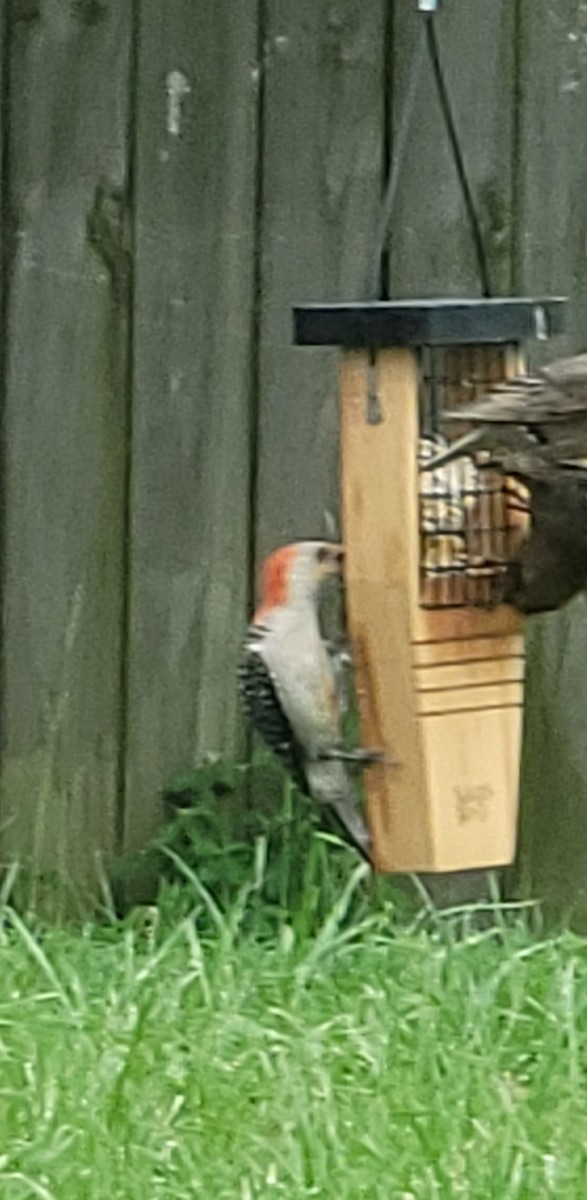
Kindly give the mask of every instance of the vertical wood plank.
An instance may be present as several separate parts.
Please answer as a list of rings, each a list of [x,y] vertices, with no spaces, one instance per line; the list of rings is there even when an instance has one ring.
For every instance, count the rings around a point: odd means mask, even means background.
[[[203,753],[234,750],[240,725],[235,678],[246,607],[248,542],[250,406],[257,142],[257,0],[200,0],[170,0],[142,6],[139,59],[135,329],[136,380],[133,417],[125,845],[128,852],[143,848],[161,824],[160,792],[174,771],[192,766]]]
[[[508,0],[452,0],[442,6],[434,19],[440,45],[442,63],[466,166],[481,221],[494,292],[509,293],[511,278],[512,158],[513,151],[515,4]],[[478,295],[480,288],[477,266],[463,202],[427,55],[421,75],[389,238],[389,287],[391,296]],[[414,4],[395,3],[393,33],[393,127],[397,132],[410,72],[414,42],[420,35],[422,17]]]
[[[418,584],[418,544],[411,534],[417,528],[417,415],[418,363],[411,350],[379,351],[376,363],[381,422],[370,426],[364,418],[368,402],[369,360],[368,352],[345,352],[341,370],[341,433],[343,472],[342,506],[343,510],[348,621],[356,670],[356,687],[362,719],[363,745],[380,747],[388,759],[399,766],[371,766],[364,784],[375,862],[379,870],[407,869],[434,861],[433,815],[427,808],[428,790],[422,743],[422,723],[417,719],[412,662],[412,615]]]
[[[9,226],[11,264],[4,428],[7,449],[4,486],[4,653],[2,819],[4,853],[31,854],[45,871],[60,870],[75,884],[95,879],[94,851],[114,852],[120,717],[119,704],[122,599],[127,315],[122,275],[104,249],[103,233],[119,264],[126,262],[122,244],[123,200],[126,182],[131,0],[64,5],[57,0],[41,4],[13,3],[10,12],[10,135]]]
[[[337,351],[296,348],[292,344],[291,305],[296,301],[352,299],[362,295],[379,209],[384,139],[385,2],[372,0],[366,5],[357,0],[297,0],[274,0],[266,9],[262,236],[256,510],[257,514],[256,544],[259,559],[280,543],[304,536],[321,536],[329,531],[324,512],[338,514],[338,464]]]
[[[587,159],[585,153],[585,129],[587,125],[587,14],[577,0],[561,0],[555,6],[547,0],[522,0],[520,34],[520,135],[518,160],[517,287],[529,292],[556,292],[570,296],[566,335],[539,351],[542,358],[585,349],[587,342]],[[587,703],[587,601],[581,596],[562,612],[528,622],[528,661],[520,868],[524,890],[546,899],[555,909],[572,911],[577,924],[587,929],[587,741],[584,734]],[[534,362],[540,348],[532,347]]]
[[[519,133],[516,160],[516,212],[515,287],[535,293],[541,289],[569,297],[565,334],[543,347],[542,358],[583,348],[586,344],[587,280],[585,265],[587,258],[587,161],[585,157],[584,131],[587,108],[587,16],[582,4],[569,0],[553,5],[546,0],[520,0],[519,39]],[[531,361],[538,361],[540,346],[530,347]]]

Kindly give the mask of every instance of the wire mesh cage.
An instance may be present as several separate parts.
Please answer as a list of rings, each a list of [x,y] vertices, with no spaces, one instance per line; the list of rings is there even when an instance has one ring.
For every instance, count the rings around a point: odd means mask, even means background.
[[[420,604],[426,608],[459,607],[490,608],[499,601],[501,581],[519,542],[526,520],[523,490],[498,471],[480,466],[472,458],[464,457],[429,472],[423,471],[419,474]],[[444,347],[424,346],[420,352],[419,423],[418,463],[421,467],[448,445],[444,431],[444,414],[474,399],[507,377],[509,365],[519,358],[515,345],[489,346]]]

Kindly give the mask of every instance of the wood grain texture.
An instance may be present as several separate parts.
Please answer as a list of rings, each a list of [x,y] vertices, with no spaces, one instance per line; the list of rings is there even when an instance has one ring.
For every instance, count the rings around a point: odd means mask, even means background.
[[[265,80],[260,301],[260,323],[256,509],[257,513],[256,547],[258,560],[277,545],[299,537],[318,537],[331,532],[325,513],[338,517],[338,416],[336,351],[293,347],[291,304],[311,300],[345,300],[362,295],[367,264],[372,252],[381,189],[384,117],[385,3],[381,0],[334,0],[330,2],[275,0],[268,6],[265,39]]]
[[[518,193],[516,287],[523,290],[554,289],[570,297],[566,335],[552,344],[530,348],[533,361],[584,349],[587,342],[587,159],[585,153],[585,130],[587,123],[587,25],[583,6],[568,0],[553,5],[546,0],[522,0],[520,38]],[[560,613],[528,622],[528,661],[525,740],[522,799],[520,872],[525,892],[542,897],[559,911],[571,912],[579,927],[587,929],[587,746],[584,715],[587,710],[587,613],[585,597],[579,597]]]
[[[395,766],[372,766],[365,776],[365,790],[376,865],[382,871],[414,870],[433,861],[434,851],[420,726],[417,720],[411,665],[411,627],[418,585],[417,492],[417,407],[413,400],[417,392],[417,361],[411,350],[380,352],[377,357],[376,376],[381,422],[373,425],[366,421],[370,367],[367,352],[348,352],[343,356],[341,378],[342,498],[348,623],[355,663],[363,745],[378,747]]]
[[[511,277],[513,120],[514,116],[514,30],[515,4],[508,0],[454,0],[441,6],[435,19],[444,70],[468,172],[484,233],[494,292],[509,292]],[[429,61],[425,61],[389,239],[390,261],[389,287],[391,296],[479,295],[478,271],[460,190],[437,99]],[[397,132],[415,39],[419,34],[421,19],[414,4],[394,3],[392,117]]]
[[[522,713],[520,684],[512,687],[512,703],[508,705],[507,688],[496,689],[496,706],[491,708],[487,697],[484,707],[475,711],[450,711],[422,719],[424,753],[429,766],[430,805],[433,816],[433,831],[436,865],[442,871],[462,871],[466,864],[479,864],[486,868],[497,867],[511,863],[515,854]],[[454,889],[456,880],[447,880],[447,886]]]
[[[474,690],[490,684],[497,684],[505,682],[513,682],[523,679],[524,663],[522,658],[512,657],[496,657],[492,653],[494,639],[487,639],[488,658],[481,660],[472,660],[468,653],[463,663],[447,665],[440,658],[439,664],[431,664],[424,667],[420,666],[416,669],[415,682],[416,690],[423,692],[439,692],[459,687],[468,687]]]
[[[380,870],[399,872],[428,870],[439,872],[511,863],[515,846],[524,665],[517,637],[506,638],[510,626],[508,610],[495,611],[495,639],[487,635],[485,613],[475,609],[468,612],[471,652],[465,635],[460,642],[461,661],[445,664],[441,643],[427,641],[426,663],[420,659],[419,557],[417,448],[418,444],[418,362],[411,350],[380,351],[372,373],[367,353],[349,352],[343,356],[341,379],[342,487],[348,620],[355,661],[363,745],[378,746],[395,766],[375,766],[366,773],[365,788],[376,864]],[[450,651],[453,658],[462,610],[445,610]],[[379,421],[368,422],[369,381],[377,386]],[[502,649],[509,641],[510,655],[492,658],[492,641]],[[474,658],[484,640],[485,659]],[[439,647],[439,662],[432,655]]]
[[[519,634],[524,626],[519,614],[505,606],[501,606],[491,611],[478,608],[419,609],[414,615],[414,634],[416,642],[427,643],[440,643],[454,639],[459,639],[467,646],[478,638],[498,638]]]
[[[131,503],[132,511],[128,667],[125,847],[130,852],[144,847],[161,822],[160,791],[175,771],[194,765],[206,753],[235,751],[241,727],[235,676],[245,617],[248,567],[250,412],[258,81],[256,0],[233,4],[226,0],[167,0],[164,5],[142,5],[137,106],[135,355]]]
[[[430,691],[418,696],[418,712],[422,715],[439,715],[448,713],[481,712],[491,709],[509,709],[515,707],[521,707],[523,699],[523,691],[519,681],[504,680],[494,687],[470,687],[466,685],[461,688],[456,687],[448,692],[442,691]]]
[[[12,5],[10,36],[10,201],[11,275],[6,366],[4,512],[5,529],[2,826],[4,852],[34,856],[35,865],[47,873],[62,868],[69,879],[83,885],[95,879],[95,852],[111,856],[115,847],[119,743],[123,565],[124,477],[128,318],[123,281],[125,204],[130,44],[130,2],[122,0],[101,5],[98,20],[91,4],[66,5],[49,1],[37,6]],[[93,212],[108,244],[90,228]]]
[[[585,269],[587,254],[587,161],[584,151],[584,134],[587,111],[587,24],[584,9],[574,0],[562,0],[555,5],[548,0],[521,0],[519,37],[518,138],[515,166],[516,203],[515,288],[536,294],[542,287],[569,297],[565,333],[552,342],[529,346],[530,362],[585,348],[587,344],[587,277]]]
[[[523,658],[524,649],[523,636],[495,636],[438,642],[416,643],[413,648],[413,661],[415,666],[425,668],[430,666],[449,665],[464,663],[474,663],[480,660],[504,661],[504,659]]]

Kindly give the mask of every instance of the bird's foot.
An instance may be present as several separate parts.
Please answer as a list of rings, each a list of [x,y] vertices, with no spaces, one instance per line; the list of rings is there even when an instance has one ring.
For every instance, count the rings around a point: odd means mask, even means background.
[[[337,748],[322,753],[320,757],[327,760],[334,760],[358,764],[367,767],[371,765],[383,765],[395,767],[399,765],[395,760],[389,759],[383,750],[369,749],[357,749],[347,751]]]
[[[327,651],[331,656],[339,658],[345,664],[352,661],[350,640],[342,636],[338,638],[326,639],[325,644]]]

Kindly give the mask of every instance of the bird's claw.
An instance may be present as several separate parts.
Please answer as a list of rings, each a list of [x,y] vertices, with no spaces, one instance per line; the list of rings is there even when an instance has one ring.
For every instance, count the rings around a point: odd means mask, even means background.
[[[347,751],[336,748],[321,755],[323,759],[343,761],[358,764],[367,767],[373,765],[383,765],[393,767],[398,766],[398,763],[387,756],[383,750],[370,749],[364,749],[360,748]]]

